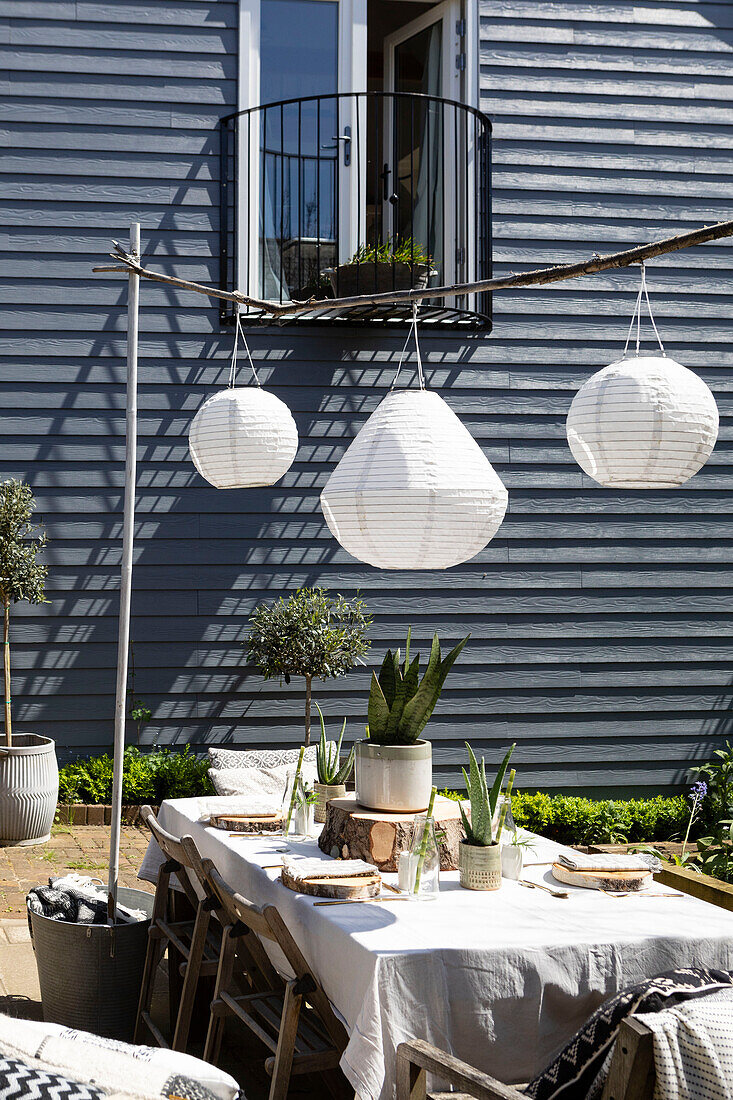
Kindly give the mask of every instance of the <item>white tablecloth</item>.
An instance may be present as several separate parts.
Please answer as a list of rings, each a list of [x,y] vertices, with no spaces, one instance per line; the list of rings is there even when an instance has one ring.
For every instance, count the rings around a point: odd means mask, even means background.
[[[160,811],[161,826],[175,835],[192,834],[202,854],[211,857],[225,880],[256,904],[275,904],[350,1032],[341,1067],[362,1100],[384,1100],[394,1095],[395,1047],[406,1038],[423,1038],[509,1083],[527,1080],[547,1064],[552,1051],[571,1036],[602,1000],[629,983],[684,964],[733,969],[733,914],[688,896],[682,898],[629,896],[620,900],[595,891],[567,887],[572,897],[564,901],[505,879],[499,892],[481,893],[461,889],[457,872],[442,873],[439,899],[421,903],[403,901],[314,908],[313,899],[288,890],[277,881],[279,871],[261,867],[278,862],[282,839],[233,837],[197,822],[207,800],[184,799],[165,802]],[[551,860],[562,847],[537,837],[534,851],[527,853],[527,863]],[[149,848],[139,876],[154,881],[161,858],[157,846]],[[529,867],[524,877],[552,885],[549,867]],[[319,855],[315,841],[289,843],[290,851]]]

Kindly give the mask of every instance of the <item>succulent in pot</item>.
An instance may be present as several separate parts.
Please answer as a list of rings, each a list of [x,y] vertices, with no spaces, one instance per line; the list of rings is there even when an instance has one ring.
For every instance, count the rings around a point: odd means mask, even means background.
[[[328,742],[326,738],[325,721],[319,705],[315,703],[320,719],[321,731],[316,758],[318,781],[313,785],[317,798],[315,805],[315,822],[325,823],[327,803],[332,799],[346,797],[346,784],[354,768],[355,750],[353,745],[345,762],[341,764],[341,747],[346,726],[346,718],[344,718],[338,742]]]
[[[420,655],[410,658],[411,629],[407,631],[404,663],[399,649],[387,652],[378,675],[373,672],[368,705],[368,738],[356,743],[356,789],[358,802],[371,809],[399,812],[417,812],[427,808],[432,785],[432,749],[430,743],[420,737],[439,699],[448,673],[471,636],[466,636],[443,659],[437,632],[433,637],[430,655],[422,680],[420,676]]]
[[[508,764],[515,747],[515,742],[510,746],[498,770],[492,786],[489,791],[484,758],[480,766],[470,745],[466,743],[469,755],[469,774],[463,769],[470,806],[470,818],[461,802],[459,806],[465,837],[459,846],[459,874],[461,886],[474,890],[495,890],[500,888],[502,876],[502,859],[499,839],[503,823],[501,818],[498,824],[495,837],[493,822],[494,814]]]

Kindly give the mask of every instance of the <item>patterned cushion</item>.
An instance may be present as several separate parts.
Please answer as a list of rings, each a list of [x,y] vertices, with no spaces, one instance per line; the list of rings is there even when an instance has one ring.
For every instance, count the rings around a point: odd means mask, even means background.
[[[237,750],[215,747],[210,747],[208,751],[210,762],[210,770],[250,768],[270,769],[285,765],[297,765],[300,749],[258,750]],[[312,745],[305,749],[304,762],[316,763],[317,745]]]
[[[49,1070],[33,1067],[19,1060],[0,1056],[0,1100],[65,1100],[105,1100],[105,1094],[99,1088],[71,1080]]]
[[[664,1010],[691,998],[703,996],[733,985],[733,972],[699,968],[681,968],[646,980],[619,992],[599,1007],[544,1071],[526,1087],[526,1094],[534,1100],[590,1100],[602,1091],[613,1045],[622,1022],[627,1016]]]
[[[255,813],[280,812],[288,778],[294,774],[295,764],[269,768],[225,768],[209,771],[217,796],[239,796],[248,807],[248,812]],[[300,772],[304,780],[312,784],[318,778],[315,763],[304,763]]]
[[[636,1019],[649,1028],[654,1034],[654,1057],[656,1077],[655,1094],[669,1100],[724,1100],[730,1100],[733,1077],[733,987],[689,1002],[658,1013],[637,1015]]]
[[[68,1097],[93,1100],[104,1098],[179,1100],[234,1100],[239,1094],[239,1085],[230,1075],[195,1057],[166,1049],[133,1045],[50,1023],[22,1020],[0,1015],[0,1059],[24,1065],[29,1073],[42,1073],[66,1081],[66,1087],[84,1091],[61,1091],[34,1092],[31,1087],[20,1093],[7,1092],[8,1100],[14,1100],[14,1095],[64,1100]],[[7,1088],[15,1088],[21,1079],[19,1070],[12,1066]],[[6,1100],[1,1088],[5,1082],[0,1070],[0,1100]],[[83,985],[78,992],[83,997]]]

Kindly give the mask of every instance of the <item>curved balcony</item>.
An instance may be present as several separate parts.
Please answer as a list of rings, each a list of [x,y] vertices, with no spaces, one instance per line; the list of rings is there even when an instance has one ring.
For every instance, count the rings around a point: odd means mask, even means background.
[[[490,122],[480,111],[457,102],[427,95],[402,92],[367,92],[308,97],[261,105],[221,119],[221,286],[276,302],[317,300],[312,312],[280,323],[340,323],[396,326],[410,321],[410,305],[383,304],[329,310],[330,298],[464,282],[491,277]],[[424,300],[420,307],[420,322],[431,327],[490,329],[490,294]],[[256,310],[241,311],[247,322],[273,323]],[[221,309],[221,323],[233,323],[234,312],[226,303]]]

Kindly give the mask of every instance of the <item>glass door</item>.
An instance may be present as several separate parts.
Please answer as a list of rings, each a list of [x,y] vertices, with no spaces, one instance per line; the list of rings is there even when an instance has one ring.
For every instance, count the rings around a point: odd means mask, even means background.
[[[452,117],[440,103],[412,98],[416,95],[458,99],[453,50],[455,25],[460,13],[460,3],[448,0],[404,26],[385,39],[385,92],[411,93],[410,97],[387,97],[384,122],[383,223],[393,247],[400,247],[408,262],[427,263],[437,282],[444,283],[453,280],[455,265],[448,238],[445,211],[451,209],[454,174],[448,161],[447,150],[452,148]]]

